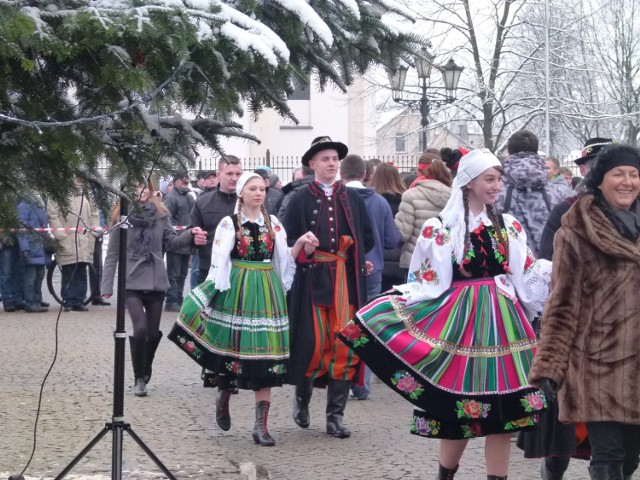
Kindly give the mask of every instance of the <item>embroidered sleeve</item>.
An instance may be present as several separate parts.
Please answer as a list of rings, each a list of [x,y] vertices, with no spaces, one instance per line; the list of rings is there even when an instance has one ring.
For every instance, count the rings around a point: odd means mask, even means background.
[[[444,229],[438,218],[431,218],[425,222],[418,237],[416,245],[410,264],[407,283],[393,287],[402,293],[409,305],[425,300],[437,298],[451,286],[453,272],[452,251],[450,243],[448,230]]]
[[[276,234],[273,262],[274,269],[280,278],[286,291],[288,291],[291,287],[296,268],[295,261],[291,254],[288,246],[286,233],[284,228],[278,219],[272,215],[271,218],[271,224]]]
[[[217,226],[213,242],[212,250],[211,265],[207,278],[213,281],[216,288],[221,291],[229,290],[230,286],[231,260],[230,254],[233,249],[236,238],[234,226],[230,217],[224,217]]]
[[[509,239],[509,266],[510,272],[508,276],[513,285],[517,297],[527,309],[530,316],[534,316],[542,312],[548,294],[552,268],[551,262],[543,259],[536,259],[527,245],[527,238],[526,233],[518,221],[510,215],[504,214],[503,216]]]

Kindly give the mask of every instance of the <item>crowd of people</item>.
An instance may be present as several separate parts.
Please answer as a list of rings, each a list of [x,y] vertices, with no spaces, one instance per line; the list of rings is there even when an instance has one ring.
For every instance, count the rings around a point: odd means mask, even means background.
[[[43,313],[48,311],[49,304],[42,299],[42,286],[47,266],[51,264],[54,252],[61,272],[61,295],[65,311],[88,312],[85,302],[88,292],[92,305],[110,305],[101,296],[102,256],[102,226],[106,225],[106,220],[90,197],[83,180],[77,176],[74,180],[74,188],[69,199],[69,209],[63,209],[51,203],[47,204],[36,192],[27,192],[15,201],[18,222],[20,228],[19,233],[4,232],[0,234],[0,294],[5,312],[24,311],[28,313]],[[46,232],[46,228],[52,228],[51,233]]]
[[[178,172],[156,191],[150,179],[137,184],[128,238],[126,303],[133,328],[130,344],[135,396],[146,396],[156,350],[162,337],[160,320],[163,309],[178,316],[168,338],[201,367],[204,386],[217,388],[214,417],[221,430],[231,430],[230,401],[239,390],[252,390],[255,397],[254,443],[265,446],[276,445],[267,428],[272,388],[295,384],[292,418],[301,429],[311,425],[310,402],[315,388],[326,388],[325,432],[340,439],[352,435],[344,417],[349,396],[366,401],[372,393],[372,374],[415,407],[410,433],[440,441],[438,480],[453,480],[469,438],[485,437],[486,476],[490,480],[507,479],[512,436],[528,458],[541,458],[541,479],[562,479],[572,457],[590,458],[589,474],[593,480],[630,480],[640,461],[640,300],[635,291],[640,283],[640,151],[605,138],[589,138],[575,162],[582,176],[576,177],[555,158],[540,155],[537,136],[523,129],[509,137],[506,157],[499,159],[486,149],[428,149],[420,155],[415,171],[401,173],[394,165],[350,154],[346,145],[325,136],[315,138],[286,186],[266,167],[243,173],[241,160],[231,155],[220,158],[217,171],[200,171],[193,186],[187,172]],[[22,233],[0,249],[0,287],[5,311],[45,312],[40,287],[53,244],[46,235]],[[64,309],[83,312],[87,286],[86,265],[94,262],[100,234],[76,235],[59,231],[56,258],[62,268]],[[16,206],[21,222],[30,227],[83,225],[100,226],[99,217],[79,178],[69,215],[46,206],[38,198],[25,198]],[[99,284],[91,288],[91,298],[100,305],[111,297],[119,246],[117,229],[113,230]],[[121,217],[116,203],[108,224],[115,225]],[[190,294],[182,296],[190,267]]]

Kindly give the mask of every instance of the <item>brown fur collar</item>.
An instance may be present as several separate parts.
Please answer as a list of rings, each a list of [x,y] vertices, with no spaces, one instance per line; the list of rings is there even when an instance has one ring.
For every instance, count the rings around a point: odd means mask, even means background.
[[[603,211],[594,201],[594,196],[590,194],[585,194],[575,202],[571,209],[562,217],[562,226],[573,231],[605,254],[634,261],[640,261],[640,239],[635,244],[623,237],[606,217]]]

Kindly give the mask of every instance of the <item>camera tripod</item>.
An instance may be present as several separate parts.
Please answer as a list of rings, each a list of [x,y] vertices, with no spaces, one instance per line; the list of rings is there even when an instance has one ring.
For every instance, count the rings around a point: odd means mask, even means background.
[[[113,434],[112,455],[112,480],[122,480],[122,463],[123,435],[126,431],[147,455],[170,480],[176,479],[167,468],[153,452],[132,429],[130,424],[124,421],[124,397],[126,333],[125,328],[125,297],[127,234],[127,200],[122,197],[120,216],[121,220],[119,242],[118,269],[116,320],[116,329],[114,333],[115,348],[114,363],[113,413],[111,422],[106,423],[104,427],[64,469],[61,473],[56,476],[54,480],[62,480],[73,468],[110,430]]]

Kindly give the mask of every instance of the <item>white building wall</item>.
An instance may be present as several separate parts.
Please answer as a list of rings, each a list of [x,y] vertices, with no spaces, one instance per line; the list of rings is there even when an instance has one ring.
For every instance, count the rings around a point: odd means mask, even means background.
[[[238,120],[246,131],[255,135],[261,140],[260,144],[240,139],[223,139],[221,143],[226,152],[242,158],[266,157],[267,149],[272,157],[299,157],[306,151],[314,138],[319,136],[328,135],[334,140],[346,143],[351,152],[366,156],[375,156],[376,150],[375,97],[366,91],[367,83],[358,78],[346,94],[337,89],[329,88],[320,93],[316,78],[312,79],[310,90],[310,100],[289,100],[289,107],[299,121],[298,125],[291,121],[280,117],[275,110],[264,110],[255,122],[250,113],[246,113],[244,117]]]
[[[377,131],[377,153],[382,159],[391,157],[395,155],[407,155],[418,156],[422,153],[420,139],[422,134],[420,120],[420,114],[407,108],[403,110],[380,127]],[[452,148],[465,147],[471,149],[483,147],[483,136],[476,133],[470,133],[463,128],[464,138],[455,131],[460,131],[459,124],[452,122],[452,123],[428,129],[427,142],[427,148],[439,148],[447,147]],[[398,151],[396,137],[400,134],[405,134],[404,149]]]

